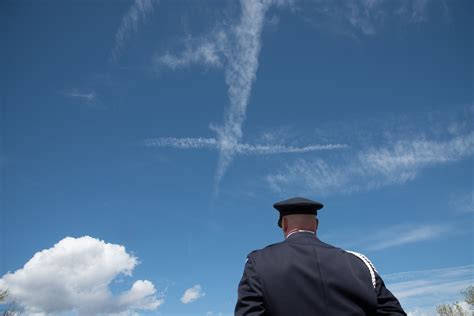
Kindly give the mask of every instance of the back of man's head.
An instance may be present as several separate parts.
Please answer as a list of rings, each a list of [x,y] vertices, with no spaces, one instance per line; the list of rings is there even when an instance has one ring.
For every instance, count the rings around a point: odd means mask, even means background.
[[[310,214],[292,214],[283,216],[282,221],[282,229],[286,238],[289,232],[296,230],[308,230],[316,232],[318,225],[318,220],[314,215]]]

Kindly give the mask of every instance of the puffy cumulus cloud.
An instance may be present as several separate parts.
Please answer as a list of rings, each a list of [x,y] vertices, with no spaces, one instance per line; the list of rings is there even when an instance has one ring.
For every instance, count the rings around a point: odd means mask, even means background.
[[[193,302],[200,298],[204,297],[206,295],[205,294],[202,290],[202,289],[201,285],[198,284],[194,286],[193,287],[186,290],[181,298],[181,302],[184,304],[192,303]]]
[[[124,246],[108,243],[91,237],[87,236],[78,238],[66,237],[50,248],[38,252],[20,269],[12,273],[5,274],[0,281],[0,289],[8,289],[8,299],[14,301],[22,307],[28,315],[33,314],[51,314],[74,311],[80,315],[95,315],[99,314],[112,315],[132,315],[134,310],[154,310],[165,301],[161,298],[157,298],[155,286],[148,280],[137,280],[129,290],[117,295],[113,295],[109,287],[110,283],[119,275],[131,276],[133,270],[138,263],[137,258],[127,253]]]

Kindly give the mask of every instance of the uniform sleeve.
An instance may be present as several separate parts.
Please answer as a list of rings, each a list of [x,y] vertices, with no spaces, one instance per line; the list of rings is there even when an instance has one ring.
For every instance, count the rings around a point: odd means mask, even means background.
[[[260,281],[256,272],[254,263],[251,255],[249,255],[246,262],[242,278],[239,284],[238,291],[238,298],[235,309],[235,316],[242,316],[240,315],[252,316],[265,315],[265,310],[261,285]]]
[[[376,290],[378,306],[377,307],[377,315],[407,315],[401,306],[398,300],[386,287],[381,277],[375,272],[376,282],[376,286],[375,290]]]

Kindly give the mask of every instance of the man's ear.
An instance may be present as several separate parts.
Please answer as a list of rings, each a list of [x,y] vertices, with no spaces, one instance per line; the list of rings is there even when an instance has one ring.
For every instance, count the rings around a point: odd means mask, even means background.
[[[284,215],[284,217],[282,217],[282,228],[285,233],[286,233],[287,229],[288,231],[288,226],[287,219]]]
[[[317,230],[319,225],[319,220],[320,219],[316,218],[316,225],[315,230]]]

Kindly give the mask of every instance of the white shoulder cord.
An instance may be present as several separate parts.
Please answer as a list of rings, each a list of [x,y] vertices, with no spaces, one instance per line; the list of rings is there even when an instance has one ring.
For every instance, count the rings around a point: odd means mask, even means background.
[[[351,251],[347,251],[346,249],[346,252],[351,254],[357,257],[366,265],[369,270],[371,277],[372,283],[375,290],[376,286],[376,283],[375,272],[378,272],[377,271],[374,266],[369,259],[365,256],[359,253]]]

